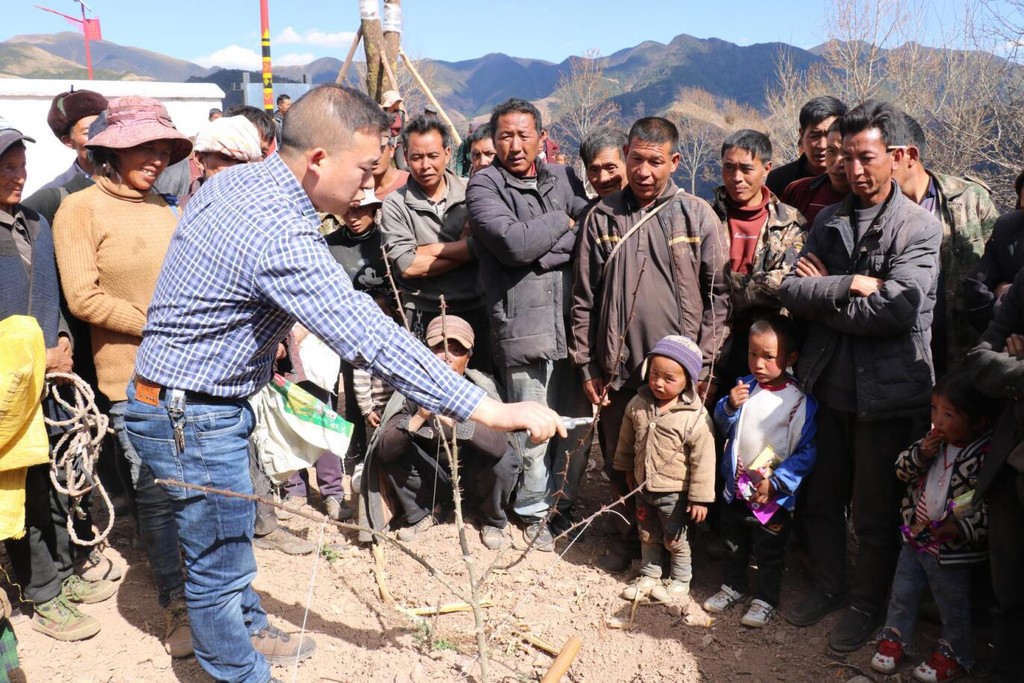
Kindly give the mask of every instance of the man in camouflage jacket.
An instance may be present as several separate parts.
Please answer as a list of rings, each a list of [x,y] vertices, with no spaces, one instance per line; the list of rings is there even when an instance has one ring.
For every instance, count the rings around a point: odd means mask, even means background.
[[[722,145],[721,173],[723,184],[714,190],[712,205],[728,238],[728,278],[732,312],[727,351],[723,351],[724,364],[716,374],[721,378],[720,391],[728,391],[738,377],[748,374],[747,341],[750,325],[759,317],[779,311],[782,307],[777,294],[782,278],[794,267],[803,245],[806,221],[798,210],[779,201],[766,185],[772,166],[772,145],[767,136],[758,131],[740,130],[729,136]]]
[[[968,322],[961,284],[980,259],[999,213],[991,199],[988,187],[976,180],[930,171],[924,165],[925,134],[920,125],[907,115],[905,121],[907,128],[906,153],[900,166],[893,174],[904,195],[936,216],[942,225],[943,233],[940,254],[940,276],[932,337],[932,353],[936,376],[942,376],[951,364],[962,360],[978,341],[978,334]]]

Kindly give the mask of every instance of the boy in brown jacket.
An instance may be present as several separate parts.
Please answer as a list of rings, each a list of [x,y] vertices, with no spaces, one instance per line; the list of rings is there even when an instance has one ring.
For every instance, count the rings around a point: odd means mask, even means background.
[[[714,501],[715,446],[710,417],[701,402],[696,387],[702,363],[701,349],[687,337],[673,335],[662,338],[647,356],[647,383],[628,404],[613,461],[613,469],[624,473],[630,490],[643,486],[636,503],[641,551],[641,575],[621,593],[624,599],[633,600],[644,597],[666,603],[684,599],[688,595],[692,573],[689,545],[686,536],[686,516],[698,523],[705,519],[708,505]],[[661,582],[663,549],[671,554],[670,578]]]

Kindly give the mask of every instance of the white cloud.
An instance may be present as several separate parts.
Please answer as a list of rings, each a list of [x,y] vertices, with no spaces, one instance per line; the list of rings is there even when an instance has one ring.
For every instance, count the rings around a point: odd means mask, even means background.
[[[198,57],[192,60],[199,65],[207,68],[216,67],[235,69],[257,70],[261,68],[262,60],[260,54],[251,49],[236,45],[232,45],[225,48],[218,50],[207,56]]]
[[[316,56],[312,53],[289,53],[276,57],[272,55],[272,65],[279,66],[303,66],[315,60]]]
[[[351,32],[341,32],[329,33],[314,29],[301,34],[290,26],[284,29],[272,40],[272,44],[307,45],[348,50],[355,34]]]

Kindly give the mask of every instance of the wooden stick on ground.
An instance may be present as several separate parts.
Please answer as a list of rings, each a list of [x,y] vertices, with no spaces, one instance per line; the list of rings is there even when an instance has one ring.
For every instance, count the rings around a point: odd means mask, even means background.
[[[461,612],[469,612],[473,611],[473,606],[466,602],[455,602],[431,607],[403,608],[397,608],[401,611],[411,616],[428,616]],[[493,606],[493,602],[487,598],[479,601],[479,607],[488,607]]]
[[[384,573],[385,561],[383,546],[377,543],[371,543],[371,551],[374,559],[373,572],[377,585],[380,598],[386,605],[393,606],[395,602],[388,587]]]
[[[559,683],[575,659],[581,647],[582,643],[581,639],[576,636],[572,636],[566,643],[556,658],[548,672],[543,677],[541,683]]]
[[[556,657],[559,655],[559,651],[556,647],[545,641],[527,632],[520,631],[519,634],[523,640],[544,652]]]

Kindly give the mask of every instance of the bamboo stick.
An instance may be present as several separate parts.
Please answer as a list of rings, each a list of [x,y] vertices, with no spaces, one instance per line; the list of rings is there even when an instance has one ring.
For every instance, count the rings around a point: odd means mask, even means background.
[[[573,662],[581,647],[582,643],[579,637],[573,636],[566,643],[556,658],[548,672],[542,678],[541,683],[559,683]]]
[[[448,126],[452,133],[456,148],[462,144],[462,139],[450,118],[434,96],[432,92],[422,78],[410,59],[404,51],[400,47],[399,55],[404,61],[406,65],[420,89],[435,108],[440,116]]]
[[[360,26],[354,37],[348,53],[336,79],[336,84],[343,85],[349,69],[351,65],[360,42],[362,38],[362,26]]]
[[[411,616],[429,616],[461,612],[473,611],[473,607],[470,603],[460,601],[437,606],[433,606],[412,608],[399,608],[400,611]],[[484,599],[479,602],[480,607],[489,607],[493,606],[493,602],[488,599]]]

